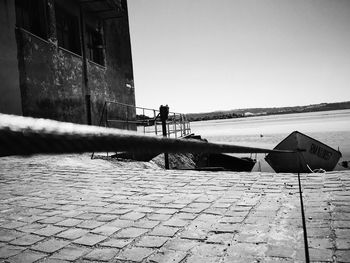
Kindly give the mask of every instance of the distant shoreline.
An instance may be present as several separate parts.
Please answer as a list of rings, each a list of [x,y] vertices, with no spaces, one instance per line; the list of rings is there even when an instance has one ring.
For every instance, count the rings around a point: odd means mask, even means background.
[[[218,111],[202,113],[192,113],[186,114],[188,120],[193,122],[195,121],[214,120],[223,119],[244,118],[248,117],[261,116],[276,115],[297,113],[312,112],[316,112],[338,110],[343,110],[350,109],[350,100],[345,102],[331,103],[325,103],[315,104],[303,106],[283,107],[265,108],[255,108],[239,109],[224,111]]]

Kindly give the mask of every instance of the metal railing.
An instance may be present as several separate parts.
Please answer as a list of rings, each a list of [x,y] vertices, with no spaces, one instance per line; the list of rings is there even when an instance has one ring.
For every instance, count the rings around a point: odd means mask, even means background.
[[[159,110],[135,106],[114,101],[105,101],[100,118],[99,126],[102,126],[136,131],[144,134],[162,136],[162,123],[159,116]],[[191,134],[191,130],[190,123],[187,119],[186,115],[181,113],[169,112],[168,119],[166,123],[167,129],[167,138],[180,138]]]

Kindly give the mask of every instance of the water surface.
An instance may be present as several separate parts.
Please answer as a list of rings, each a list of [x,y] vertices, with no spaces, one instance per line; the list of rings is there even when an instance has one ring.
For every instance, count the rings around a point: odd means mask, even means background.
[[[193,122],[191,124],[192,132],[198,134],[212,142],[219,142],[245,146],[258,147],[272,149],[282,140],[294,131],[299,131],[324,143],[335,149],[339,149],[343,156],[340,160],[350,161],[350,110],[338,110],[336,111],[331,111],[277,115],[261,116],[242,118]],[[256,156],[260,163],[263,171],[271,171],[271,169],[263,159],[265,156],[260,154]],[[342,166],[337,166],[336,170],[342,169]],[[255,170],[260,168],[255,166]]]

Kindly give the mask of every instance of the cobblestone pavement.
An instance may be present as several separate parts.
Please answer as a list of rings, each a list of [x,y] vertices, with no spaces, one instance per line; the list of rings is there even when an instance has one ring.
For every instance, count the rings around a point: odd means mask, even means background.
[[[88,155],[45,156],[0,158],[0,259],[5,262],[169,262],[304,262],[303,234],[296,175],[291,174],[169,171],[153,169],[122,167],[106,160],[90,160]],[[302,175],[304,190],[310,255],[313,262],[350,262],[350,171]]]

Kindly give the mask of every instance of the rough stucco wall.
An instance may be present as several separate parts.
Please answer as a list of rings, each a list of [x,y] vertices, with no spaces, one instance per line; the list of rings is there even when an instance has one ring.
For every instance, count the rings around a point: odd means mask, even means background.
[[[135,95],[133,83],[133,74],[131,48],[129,30],[128,17],[126,16],[121,18],[105,21],[104,27],[106,51],[106,79],[108,87],[107,90],[110,100],[119,102],[135,106]],[[134,120],[136,117],[136,109],[123,107],[122,106],[110,105],[108,115],[112,118]],[[128,129],[137,129],[129,125]],[[125,125],[123,126],[119,126],[119,128],[127,128]]]
[[[20,96],[19,78],[15,32],[15,25],[16,21],[15,14],[14,1],[10,0],[0,0],[0,74],[1,83],[0,88],[0,112],[3,113],[22,115],[21,94]]]
[[[20,85],[23,101],[23,114],[27,116],[40,117],[78,123],[86,123],[85,93],[83,92],[82,65],[82,57],[58,48],[54,44],[36,37],[22,30],[17,30],[17,41],[19,56]],[[88,88],[91,98],[91,116],[93,125],[98,125],[104,102],[108,100],[121,102],[127,104],[135,105],[135,95],[133,85],[133,74],[128,19],[127,16],[120,19],[106,20],[104,27],[104,32],[106,44],[106,66],[104,67],[91,62],[87,62],[88,80]],[[123,107],[110,107],[108,116],[126,119],[135,119],[136,115],[135,109]],[[128,128],[124,125],[119,128]]]
[[[111,95],[109,91],[107,82],[106,81],[106,68],[95,64],[96,63],[88,62],[88,79],[89,77],[88,84],[90,89],[91,95],[91,107],[92,125],[99,125],[100,116],[101,116],[105,100],[112,100]]]
[[[28,116],[39,117],[78,123],[85,123],[85,114],[84,103],[81,85],[82,81],[81,58],[68,52],[58,49],[55,45],[37,38],[23,31],[17,31],[19,50],[21,54],[19,62],[20,66],[20,83],[23,101],[23,115]]]

